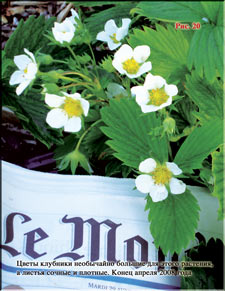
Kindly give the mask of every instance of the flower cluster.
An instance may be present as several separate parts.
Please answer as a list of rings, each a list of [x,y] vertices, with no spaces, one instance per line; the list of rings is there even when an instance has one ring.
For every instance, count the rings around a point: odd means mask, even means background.
[[[96,39],[107,43],[110,50],[114,50],[118,48],[110,65],[113,72],[128,77],[127,82],[122,83],[124,87],[116,83],[110,83],[103,87],[98,79],[98,71],[95,59],[88,68],[94,68],[96,74],[93,79],[93,73],[86,77],[87,69],[82,72],[68,72],[62,73],[58,71],[42,72],[38,70],[39,66],[39,62],[48,65],[55,61],[51,56],[44,55],[42,58],[46,62],[37,61],[32,53],[24,48],[25,54],[19,55],[14,57],[15,65],[19,68],[12,75],[10,79],[10,85],[15,85],[19,84],[15,91],[18,96],[24,91],[37,76],[45,76],[56,82],[48,84],[51,88],[51,93],[46,88],[45,95],[45,102],[50,109],[46,117],[46,123],[51,127],[57,129],[62,129],[66,132],[79,132],[82,128],[84,124],[84,118],[88,116],[91,102],[82,97],[80,93],[76,92],[76,86],[82,85],[87,89],[83,91],[82,95],[86,95],[87,90],[92,90],[90,96],[98,95],[101,103],[102,98],[121,98],[128,97],[130,93],[135,97],[136,102],[140,107],[142,112],[146,113],[158,111],[170,105],[174,96],[178,95],[178,87],[172,84],[167,84],[166,80],[160,76],[155,76],[151,74],[152,64],[149,59],[151,51],[149,45],[140,45],[133,48],[124,42],[129,30],[131,20],[125,17],[122,21],[122,26],[118,27],[112,18],[105,23],[104,30],[97,34]],[[139,168],[140,175],[138,175],[135,181],[137,189],[144,194],[148,192],[154,202],[158,202],[166,199],[169,193],[176,194],[185,193],[186,185],[175,177],[182,173],[181,169],[174,163],[168,162],[161,164],[156,161],[152,158],[148,158],[140,163]],[[71,9],[72,16],[68,17],[61,23],[55,22],[52,30],[52,34],[57,42],[70,50],[76,64],[78,64],[78,68],[83,69],[70,45],[75,43],[75,33],[79,24],[79,30],[83,28],[78,14],[75,10]],[[164,119],[163,126],[165,131],[169,134],[173,134],[175,127],[175,121],[164,110]],[[77,155],[79,148],[76,148],[65,160],[66,166],[71,160],[76,160],[72,166],[74,171],[78,162]],[[131,80],[139,77],[146,73],[144,84],[133,82],[137,86],[130,87]],[[68,74],[76,75],[83,80],[76,83],[67,84],[74,81]],[[66,80],[65,84],[60,82],[60,88],[55,84],[59,79]],[[62,88],[71,88],[73,90],[68,92],[63,92]],[[60,60],[55,60],[62,63],[66,61]],[[84,164],[83,159],[81,159],[81,164]],[[91,50],[93,58],[95,57]],[[119,76],[121,80],[125,79]]]

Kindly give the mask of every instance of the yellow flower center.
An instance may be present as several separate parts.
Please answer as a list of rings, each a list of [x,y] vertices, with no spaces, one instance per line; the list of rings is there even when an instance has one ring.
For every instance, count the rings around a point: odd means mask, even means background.
[[[150,102],[147,104],[156,105],[154,106],[159,106],[166,102],[167,101],[169,97],[165,92],[164,88],[160,88],[162,89],[154,89],[149,92],[149,96]]]
[[[152,177],[155,182],[155,184],[163,184],[163,185],[168,183],[170,180],[172,176],[172,174],[170,170],[168,169],[166,165],[158,165],[155,170],[151,173],[152,175]]]
[[[80,101],[78,100],[74,100],[73,98],[69,97],[67,97],[63,106],[64,111],[65,110],[67,114],[70,118],[76,116],[76,117],[80,117],[83,113],[83,109]]]
[[[110,37],[115,44],[118,44],[119,42],[116,38],[116,33],[113,33]]]
[[[130,74],[136,74],[138,71],[140,66],[139,63],[132,58],[130,59],[129,59],[122,63],[123,67],[123,69],[129,73]]]
[[[28,71],[28,70],[27,66],[24,70],[25,75]]]

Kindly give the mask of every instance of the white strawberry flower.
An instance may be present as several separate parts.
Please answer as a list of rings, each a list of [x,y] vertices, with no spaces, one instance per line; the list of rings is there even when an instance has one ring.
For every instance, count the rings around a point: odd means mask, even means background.
[[[24,54],[20,55],[14,57],[14,62],[18,68],[19,70],[16,71],[11,75],[9,83],[10,85],[14,85],[19,84],[19,85],[16,89],[16,94],[19,95],[24,91],[35,77],[38,70],[38,67],[35,59],[33,53],[32,53],[25,48],[24,47],[24,51],[27,55]]]
[[[75,31],[75,27],[73,23],[68,19],[66,19],[61,23],[55,22],[54,24],[54,28],[53,26],[52,31],[54,38],[62,44],[63,42],[67,42],[70,43],[74,36]]]
[[[81,96],[79,93],[72,94],[68,94],[64,92],[63,93],[64,96],[59,96],[54,94],[50,94],[46,93],[45,100],[46,104],[53,108],[50,111],[47,115],[46,121],[51,127],[56,128],[60,128],[64,127],[64,131],[69,132],[77,132],[81,130],[82,124],[81,119],[82,115],[87,116],[89,109],[89,102],[83,98]]]
[[[143,173],[136,178],[135,183],[138,190],[143,193],[149,193],[153,201],[154,202],[158,202],[163,200],[167,198],[168,194],[167,188],[169,187],[172,194],[180,194],[184,193],[186,189],[186,185],[180,180],[172,176],[179,175],[183,172],[175,163],[167,162],[164,164],[157,164],[155,160],[151,158],[148,158],[140,163],[139,167],[139,171]]]
[[[145,62],[148,58],[150,55],[150,47],[146,45],[138,46],[134,49],[132,49],[129,45],[125,44],[121,46],[121,47],[115,54],[112,63],[116,70],[118,70],[120,74],[125,74],[130,78],[134,78],[138,77],[152,69],[151,61]]]
[[[155,76],[150,73],[148,73],[145,79],[144,85],[142,86],[135,86],[131,88],[131,93],[136,96],[136,101],[141,108],[141,109],[143,113],[152,112],[159,110],[165,107],[170,105],[172,102],[172,97],[177,95],[178,91],[178,90],[177,86],[173,85],[169,85],[167,84],[165,79],[160,76]]]
[[[117,26],[114,20],[112,19],[108,20],[105,24],[104,29],[105,30],[98,33],[96,39],[107,43],[110,50],[113,50],[117,48],[122,44],[121,41],[128,33],[129,26],[131,21],[129,18],[125,18],[123,19],[122,20],[122,25],[119,29]]]

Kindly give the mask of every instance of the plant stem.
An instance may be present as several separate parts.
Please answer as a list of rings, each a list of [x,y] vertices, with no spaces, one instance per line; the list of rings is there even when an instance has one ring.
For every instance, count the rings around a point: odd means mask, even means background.
[[[70,88],[71,87],[82,86],[82,85],[91,90],[91,88],[92,87],[88,86],[88,83],[82,82],[78,83],[74,83],[59,87],[61,88],[59,89]]]
[[[79,140],[76,146],[75,151],[78,150],[82,141],[86,135],[90,130],[90,129],[99,123],[103,121],[101,119],[96,121],[82,134],[82,135]]]
[[[72,74],[73,75],[77,75],[83,78],[84,79],[89,80],[87,81],[92,81],[90,78],[81,73],[77,72],[65,72],[61,74],[64,75],[68,75]]]
[[[67,47],[70,52],[72,55],[74,59],[79,66],[80,67],[81,67],[79,62],[75,54],[69,44],[68,43]]]
[[[93,60],[94,64],[97,77],[99,80],[99,75],[97,69],[97,65],[94,53],[92,48],[90,44],[91,43],[88,44]]]
[[[60,63],[67,64],[69,63],[61,60],[55,60],[52,62],[56,63]]]

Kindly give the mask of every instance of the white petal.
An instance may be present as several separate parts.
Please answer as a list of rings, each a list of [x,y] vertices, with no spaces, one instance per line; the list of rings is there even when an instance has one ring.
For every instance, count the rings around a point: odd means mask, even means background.
[[[80,131],[81,127],[81,118],[79,117],[74,117],[70,118],[64,126],[64,131],[69,132],[76,132]]]
[[[143,46],[138,46],[134,49],[134,53],[133,54],[134,58],[138,63],[142,63],[145,62],[150,55],[150,47],[146,45],[141,45]]]
[[[122,64],[123,63],[118,60],[119,59],[114,59],[112,62],[112,64],[117,71],[121,74],[125,74],[126,72],[123,68]]]
[[[65,19],[61,24],[62,25],[61,28],[64,32],[64,30],[67,32],[75,32],[75,28],[73,24],[69,20]]]
[[[150,158],[149,158],[145,160],[140,163],[139,167],[139,171],[145,173],[150,173],[150,172],[154,171],[154,170],[156,167],[156,163],[154,159]]]
[[[38,69],[37,70],[37,66],[36,63],[30,63],[29,65],[28,63],[27,69],[27,73],[25,73],[25,77],[26,79],[30,79],[30,80],[34,79]]]
[[[131,22],[131,19],[127,18],[123,18],[122,21],[122,27],[123,29],[127,29],[127,31]]]
[[[97,40],[103,41],[107,42],[109,38],[105,31],[102,31],[98,33],[96,37]]]
[[[77,23],[75,19],[76,18],[80,19],[79,18],[79,16],[77,12],[73,9],[71,9],[72,16],[66,18],[66,20],[69,20],[73,25]]]
[[[158,202],[166,199],[168,195],[168,192],[165,186],[163,185],[159,185],[152,187],[150,193],[151,199],[152,197],[153,202]]]
[[[63,43],[63,41],[62,37],[61,32],[58,31],[53,28],[52,27],[52,32],[55,39],[55,40],[61,42],[59,43]]]
[[[61,41],[69,42],[73,39],[74,35],[74,33],[72,32],[66,32],[65,34],[61,33]]]
[[[119,28],[116,34],[116,40],[120,41],[121,40],[125,37],[128,33],[127,29]]]
[[[159,89],[163,87],[166,83],[165,79],[160,76],[154,76],[150,74],[149,73],[146,77],[145,83],[145,87],[149,89],[147,90],[158,89]]]
[[[35,59],[34,54],[30,52],[30,51],[25,48],[24,47],[24,52],[29,55],[33,62],[36,63]]]
[[[16,71],[11,75],[9,83],[11,85],[13,85],[21,83],[25,80],[23,71],[20,71],[18,70]]]
[[[46,93],[45,96],[45,103],[51,107],[59,107],[64,103],[65,97],[63,97],[53,94]]]
[[[138,90],[138,91],[136,95],[136,101],[140,106],[145,105],[149,102],[149,94],[147,90],[142,86],[137,86],[139,87],[143,87],[139,89]]]
[[[139,175],[135,180],[135,184],[138,190],[143,193],[149,193],[151,188],[152,187],[154,182],[153,181],[152,177],[148,175]]]
[[[110,50],[114,50],[119,47],[122,43],[121,42],[117,43],[114,43],[113,40],[109,39],[107,42],[108,46]]]
[[[141,109],[143,113],[155,112],[155,111],[159,110],[159,106],[151,105],[140,105],[141,107]]]
[[[85,116],[89,115],[88,114],[89,108],[90,106],[88,101],[83,98],[82,97],[80,101],[83,109],[83,111]]]
[[[73,9],[71,9],[72,16],[79,19],[79,16],[77,12]]]
[[[67,122],[68,121],[68,117],[66,113],[62,109],[56,108],[51,110],[50,109],[50,113],[49,111],[46,118],[46,121],[51,127],[56,128],[60,128],[64,126]]]
[[[30,58],[28,56],[24,55],[19,55],[14,57],[14,62],[19,69],[22,70],[26,69],[27,65],[32,62]]]
[[[146,87],[148,90],[153,88],[152,87],[151,85],[154,81],[154,75],[153,75],[150,73],[148,73],[145,78],[144,87]]]
[[[113,35],[111,34],[116,33],[117,29],[118,29],[116,25],[114,20],[112,19],[111,19],[107,21],[104,28],[105,32],[109,35]]]
[[[65,92],[63,92],[64,95],[71,98],[75,100],[79,100],[78,99],[80,100],[81,99],[81,95],[79,93],[69,94]]]
[[[129,45],[125,44],[121,46],[119,50],[115,53],[114,58],[116,60],[117,60],[122,63],[123,62],[127,60],[132,58],[133,56],[133,50]]]
[[[21,83],[20,84],[16,89],[16,93],[18,96],[27,88],[31,81],[32,80],[26,80]]]
[[[172,194],[180,194],[185,192],[186,188],[186,184],[184,183],[180,180],[176,178],[171,178],[169,185],[170,185],[170,189]]]
[[[165,87],[165,91],[167,95],[172,96],[176,96],[178,93],[178,89],[176,85],[167,85],[166,83]]]
[[[175,175],[179,175],[183,172],[182,171],[175,163],[167,162],[166,161],[167,168]]]

